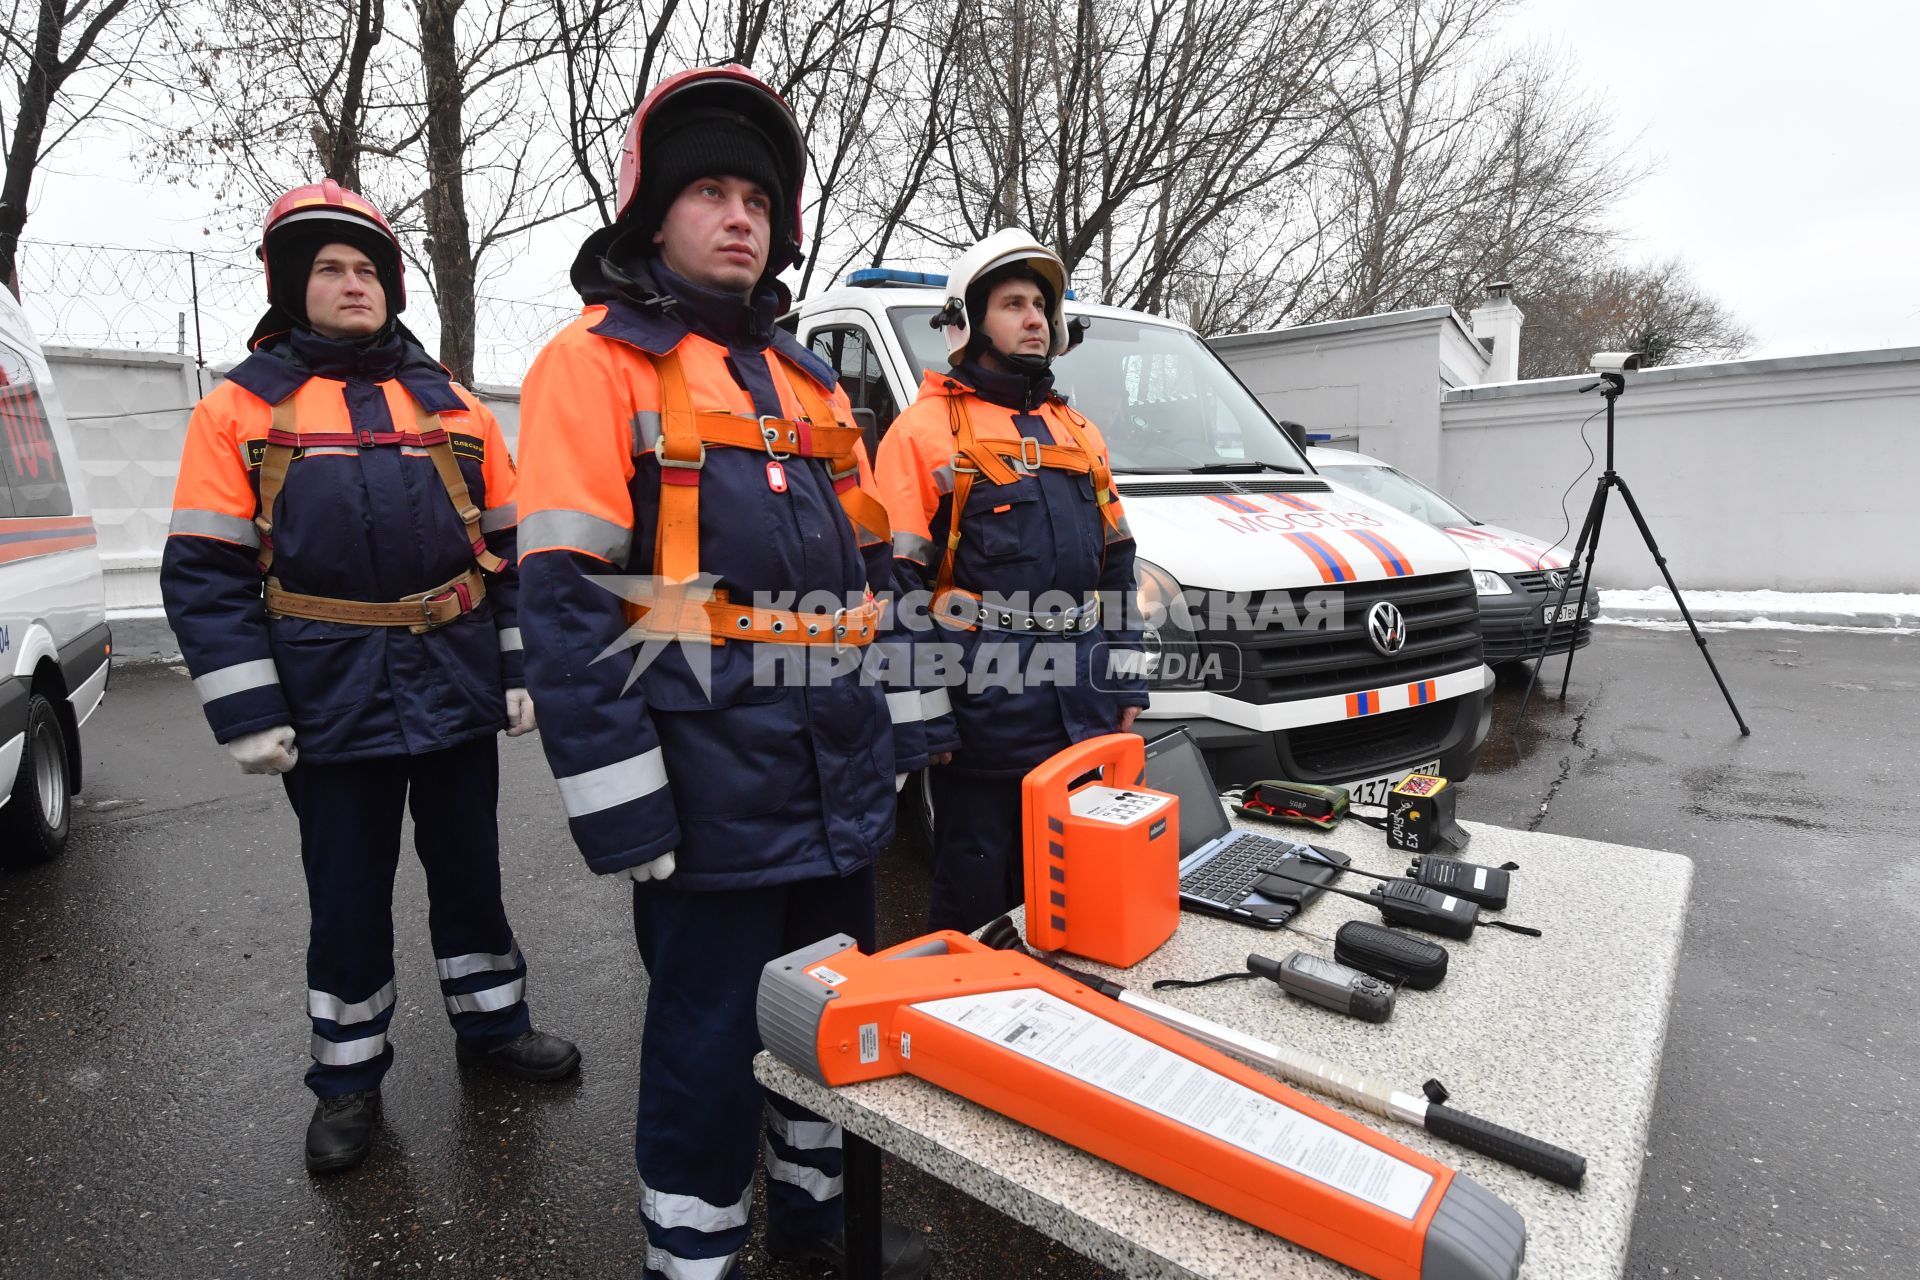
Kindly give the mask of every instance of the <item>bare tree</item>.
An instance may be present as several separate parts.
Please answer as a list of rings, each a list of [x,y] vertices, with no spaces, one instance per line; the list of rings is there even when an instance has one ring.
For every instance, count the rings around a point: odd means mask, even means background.
[[[1387,5],[1313,0],[1286,5],[1254,0],[971,0],[962,4],[964,35],[955,52],[951,126],[940,141],[920,204],[900,217],[926,249],[947,250],[1016,221],[1057,245],[1087,291],[1114,303],[1161,310],[1174,302],[1174,284],[1196,266],[1195,255],[1245,206],[1276,194],[1333,139],[1351,102],[1365,98],[1365,46]]]
[[[1386,92],[1349,116],[1321,198],[1333,232],[1321,284],[1294,319],[1370,314],[1441,302],[1469,305],[1489,279],[1527,280],[1556,269],[1563,260],[1604,254],[1614,240],[1609,207],[1646,172],[1608,142],[1609,112],[1580,88],[1561,58],[1541,48],[1489,55],[1487,44],[1512,0],[1411,0],[1372,48],[1374,77]]]
[[[140,53],[149,23],[164,16],[133,0],[9,0],[6,21],[0,28],[0,129],[0,146],[5,150],[5,174],[0,180],[0,280],[17,296],[16,260],[20,234],[26,224],[33,179],[41,164],[105,106]]]
[[[1674,258],[1641,265],[1611,264],[1574,271],[1520,298],[1527,318],[1521,352],[1521,376],[1529,379],[1585,372],[1593,352],[1613,350],[1644,351],[1646,366],[1736,358],[1752,346],[1752,335],[1723,304],[1694,281],[1682,260]]]
[[[290,5],[278,0],[211,0],[178,43],[190,73],[172,90],[173,120],[150,157],[172,173],[211,174],[255,215],[259,202],[321,173],[367,195],[385,210],[409,260],[421,269],[438,312],[441,360],[461,379],[473,378],[477,297],[489,257],[541,224],[584,207],[590,197],[575,187],[563,139],[534,105],[546,96],[540,72],[560,47],[554,0],[492,0],[483,7],[456,0],[316,0]]]

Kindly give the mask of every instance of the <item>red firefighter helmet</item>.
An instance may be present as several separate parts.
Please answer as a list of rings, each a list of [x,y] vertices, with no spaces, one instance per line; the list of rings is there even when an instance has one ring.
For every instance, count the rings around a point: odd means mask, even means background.
[[[662,117],[692,109],[716,108],[743,116],[766,137],[782,170],[779,175],[789,207],[781,211],[786,244],[771,246],[768,271],[776,271],[799,260],[802,240],[802,199],[807,160],[806,145],[793,111],[776,92],[740,63],[691,69],[667,77],[652,89],[638,107],[622,142],[616,192],[615,221],[621,220],[634,210],[646,178],[642,149],[646,134]]]
[[[303,233],[339,230],[343,241],[362,247],[377,263],[389,296],[387,304],[390,315],[405,309],[404,260],[399,241],[381,212],[369,200],[329,179],[293,188],[277,199],[267,212],[258,253],[265,265],[268,298],[274,300],[272,273],[276,248],[296,227]]]

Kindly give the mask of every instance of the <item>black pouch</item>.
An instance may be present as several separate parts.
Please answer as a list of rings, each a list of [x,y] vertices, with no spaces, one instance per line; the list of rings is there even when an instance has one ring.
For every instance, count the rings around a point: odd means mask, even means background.
[[[1450,954],[1439,944],[1366,921],[1348,921],[1335,932],[1334,958],[1336,962],[1390,982],[1401,984],[1416,990],[1428,990],[1437,986],[1446,975]]]

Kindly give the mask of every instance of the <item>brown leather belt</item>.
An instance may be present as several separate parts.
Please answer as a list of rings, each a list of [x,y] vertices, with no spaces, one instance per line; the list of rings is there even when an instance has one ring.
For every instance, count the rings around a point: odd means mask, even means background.
[[[360,625],[385,626],[406,626],[413,634],[425,633],[473,611],[485,597],[485,583],[478,569],[470,569],[441,586],[388,603],[349,600],[291,593],[281,588],[276,577],[265,580],[265,601],[269,615]]]

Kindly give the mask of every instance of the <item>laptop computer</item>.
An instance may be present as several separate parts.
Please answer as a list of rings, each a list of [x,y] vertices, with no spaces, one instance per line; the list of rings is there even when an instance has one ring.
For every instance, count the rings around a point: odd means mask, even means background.
[[[1351,860],[1343,854],[1231,826],[1203,751],[1183,727],[1146,742],[1144,786],[1179,797],[1180,897],[1183,909],[1219,916],[1260,927],[1280,928]],[[1314,884],[1299,886],[1297,893],[1256,892],[1262,866],[1279,868]]]

